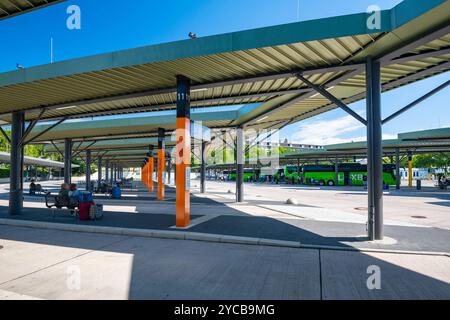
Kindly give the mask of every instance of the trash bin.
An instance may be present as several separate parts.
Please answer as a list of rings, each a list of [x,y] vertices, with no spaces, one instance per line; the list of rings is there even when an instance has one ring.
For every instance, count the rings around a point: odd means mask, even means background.
[[[120,199],[121,197],[121,191],[120,187],[116,186],[115,185],[112,189],[111,195],[113,199]]]
[[[416,180],[416,186],[417,190],[421,190],[421,180]]]

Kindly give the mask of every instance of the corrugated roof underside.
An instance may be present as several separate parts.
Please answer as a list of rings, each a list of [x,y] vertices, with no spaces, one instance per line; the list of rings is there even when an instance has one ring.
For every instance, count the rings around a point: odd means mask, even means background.
[[[51,4],[55,4],[64,0],[0,0],[0,20],[4,19],[20,14],[40,8]]]

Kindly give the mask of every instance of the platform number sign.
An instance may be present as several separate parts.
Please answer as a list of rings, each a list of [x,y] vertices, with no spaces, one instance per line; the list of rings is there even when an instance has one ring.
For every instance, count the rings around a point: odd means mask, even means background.
[[[186,172],[185,170],[186,178],[185,176],[186,184],[186,191],[189,191],[190,189],[190,177],[191,169],[190,167],[186,167]]]

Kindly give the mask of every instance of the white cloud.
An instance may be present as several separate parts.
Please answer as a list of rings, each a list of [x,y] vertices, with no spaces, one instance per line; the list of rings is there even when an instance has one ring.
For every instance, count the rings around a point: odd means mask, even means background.
[[[391,134],[383,134],[382,137],[383,140],[397,139],[398,137],[397,135]]]
[[[352,138],[342,138],[341,136],[345,134],[351,133],[364,128],[364,125],[350,115],[331,120],[323,120],[317,121],[307,124],[300,123],[298,131],[293,134],[290,140],[294,140],[303,143],[307,144],[324,145],[365,140],[366,136],[359,136]]]
[[[366,141],[366,135],[356,135],[352,137],[341,137],[345,134],[347,134],[363,129],[365,132],[365,126],[357,120],[351,116],[346,116],[331,120],[321,120],[306,124],[300,123],[298,126],[299,130],[293,133],[289,140],[306,144],[321,145],[337,144],[341,143],[362,141]],[[391,134],[383,134],[383,139],[396,139],[398,136]]]

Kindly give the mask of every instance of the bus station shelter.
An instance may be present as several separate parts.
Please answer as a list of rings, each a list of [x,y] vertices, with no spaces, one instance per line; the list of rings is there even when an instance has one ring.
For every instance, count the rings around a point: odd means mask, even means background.
[[[397,139],[382,140],[383,152],[384,157],[389,158],[394,156],[397,157],[402,155],[421,154],[448,152],[450,151],[450,128],[435,129],[422,131],[403,133],[399,134]],[[325,146],[321,149],[307,149],[286,153],[280,156],[281,163],[294,163],[295,160],[310,161],[318,160],[325,161],[329,161],[337,157],[344,160],[350,160],[356,157],[360,159],[366,157],[367,153],[367,142],[365,141],[329,145]],[[423,135],[426,136],[426,139],[418,138]]]
[[[169,110],[175,110],[176,114],[172,124],[176,131],[176,145],[178,149],[175,159],[177,176],[176,193],[176,223],[179,228],[189,225],[190,205],[190,193],[188,180],[190,169],[190,140],[191,109],[259,103],[258,112],[238,124],[237,145],[239,155],[243,140],[242,129],[257,129],[271,124],[273,128],[279,128],[339,107],[367,126],[368,190],[369,239],[383,239],[382,146],[382,125],[447,87],[450,81],[443,83],[424,96],[418,98],[406,106],[398,106],[398,111],[385,119],[381,118],[381,93],[450,70],[449,42],[450,2],[443,0],[416,1],[406,0],[393,8],[379,12],[379,23],[371,24],[376,13],[363,13],[301,22],[155,45],[81,58],[7,72],[0,74],[0,120],[11,125],[11,154],[12,162],[10,194],[10,214],[19,214],[22,208],[21,169],[22,147],[36,140],[35,127],[39,121],[55,121],[48,132],[70,119]],[[347,105],[366,98],[367,118],[362,117]],[[238,158],[238,184],[242,183],[243,166],[241,154]]]
[[[408,161],[409,177],[412,177],[412,155],[417,154],[444,153],[450,152],[450,128],[442,128],[429,130],[404,133],[399,134],[398,139],[382,140],[383,157],[389,158],[391,162],[396,164],[396,188],[400,190],[400,167],[401,157],[407,157]],[[300,163],[309,163],[319,161],[324,161],[333,162],[337,165],[339,161],[354,161],[357,159],[365,159],[367,155],[367,142],[363,141],[323,146],[323,149],[303,150],[286,153],[280,156],[280,164],[292,164],[300,166]],[[413,187],[411,178],[409,182],[409,187]]]
[[[365,160],[367,156],[367,142],[365,141],[328,145],[316,149],[302,149],[295,151],[287,152],[280,155],[272,156],[264,156],[256,158],[246,157],[246,168],[251,169],[259,169],[264,167],[271,163],[275,162],[282,166],[288,165],[297,167],[298,171],[301,167],[301,165],[322,162],[330,162],[337,165],[340,161],[347,162],[355,162],[358,160]],[[419,154],[450,153],[450,128],[435,129],[404,133],[399,134],[397,139],[382,140],[383,154],[384,160],[389,159],[391,163],[396,163],[396,188],[400,190],[400,163],[403,157],[407,157],[408,161],[409,177],[411,177],[412,163],[412,155]],[[212,170],[232,170],[235,163],[225,162],[207,165],[207,169]],[[338,173],[338,166],[335,166],[336,176]],[[194,169],[198,171],[199,167]]]

